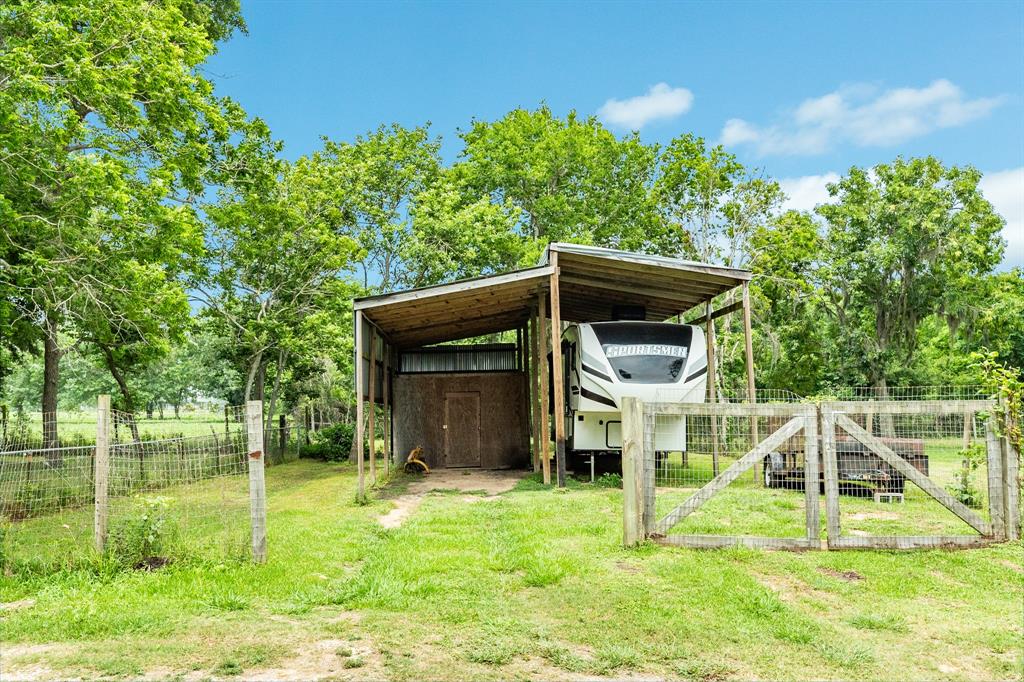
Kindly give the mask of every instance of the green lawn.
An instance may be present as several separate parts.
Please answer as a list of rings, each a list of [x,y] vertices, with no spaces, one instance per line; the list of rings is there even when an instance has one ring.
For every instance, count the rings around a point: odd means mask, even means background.
[[[0,667],[8,675],[35,671],[40,677],[245,677],[439,679],[577,678],[643,676],[701,679],[1018,679],[1023,671],[1024,548],[1019,544],[950,552],[828,552],[696,551],[647,545],[631,551],[621,548],[621,491],[578,484],[565,491],[546,489],[531,480],[495,498],[439,492],[428,496],[402,527],[385,531],[376,521],[395,504],[387,498],[356,506],[352,466],[301,461],[268,469],[270,560],[262,567],[178,542],[182,560],[154,572],[105,570],[101,563],[84,563],[47,576],[15,570],[0,578],[0,602],[20,604],[0,612]],[[220,510],[224,497],[215,480],[196,487],[192,503]],[[794,492],[759,491],[777,498],[801,504]],[[208,533],[202,524],[186,524],[183,533]],[[27,526],[19,530],[24,539],[38,532]]]

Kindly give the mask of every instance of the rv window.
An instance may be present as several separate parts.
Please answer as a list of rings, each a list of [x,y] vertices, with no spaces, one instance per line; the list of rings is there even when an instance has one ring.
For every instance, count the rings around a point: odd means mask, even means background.
[[[620,381],[632,383],[676,383],[682,375],[692,338],[692,330],[689,326],[653,323],[608,323],[595,324],[593,328],[608,360]]]

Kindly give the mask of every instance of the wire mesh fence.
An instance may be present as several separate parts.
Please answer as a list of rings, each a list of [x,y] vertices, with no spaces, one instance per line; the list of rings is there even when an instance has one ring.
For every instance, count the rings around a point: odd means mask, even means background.
[[[189,435],[145,439],[134,414],[104,408],[95,413],[93,444],[45,448],[29,428],[10,428],[0,446],[0,567],[17,567],[42,573],[99,557],[97,537],[104,537],[103,556],[139,568],[174,560],[244,558],[250,555],[250,485],[252,430],[243,407],[229,407],[217,422]],[[264,461],[284,461],[293,458],[300,432],[287,417],[268,421],[261,434],[260,468]],[[257,414],[255,424],[264,423]]]
[[[874,400],[867,391],[848,401],[795,401],[783,394],[777,401],[696,403],[657,402],[643,406],[643,445],[643,516],[645,533],[673,544],[706,547],[734,544],[795,548],[820,546],[823,520],[830,548],[897,548],[969,546],[1015,536],[1019,532],[1017,455],[1008,440],[997,432],[995,415],[1000,406],[974,387],[924,387],[918,392],[905,391],[903,400]],[[920,395],[959,396],[925,401]]]

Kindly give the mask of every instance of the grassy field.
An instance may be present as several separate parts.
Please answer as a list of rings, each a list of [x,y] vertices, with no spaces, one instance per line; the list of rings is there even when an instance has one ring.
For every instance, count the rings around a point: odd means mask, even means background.
[[[173,412],[166,412],[164,420],[157,417],[148,420],[143,413],[136,416],[140,438],[146,440],[175,437],[190,437],[220,435],[225,432],[224,412],[186,411],[182,410],[179,418],[174,418]],[[95,444],[96,428],[96,411],[60,411],[57,417],[59,438],[62,446],[75,446]],[[5,433],[0,438],[0,444],[8,443],[7,449],[14,449],[40,447],[42,442],[42,413],[29,411],[22,416],[12,414]],[[131,438],[128,426],[121,424],[116,440],[127,440]],[[243,428],[243,423],[234,417],[227,427],[233,431]],[[111,438],[116,437],[112,429]]]
[[[1019,679],[1023,670],[1024,549],[1018,544],[951,553],[697,551],[651,546],[621,548],[621,491],[582,484],[557,492],[527,478],[509,493],[487,496],[438,491],[427,495],[400,528],[382,529],[377,520],[395,505],[391,498],[355,505],[353,467],[301,461],[268,469],[270,561],[262,567],[228,559],[184,559],[156,571],[112,571],[90,562],[48,576],[15,571],[0,579],[0,671],[5,676],[313,679],[570,679],[641,676],[699,679]],[[195,488],[195,502],[218,506],[216,480]],[[762,490],[755,493],[803,504],[798,493]],[[379,496],[392,498],[403,491],[400,478]]]

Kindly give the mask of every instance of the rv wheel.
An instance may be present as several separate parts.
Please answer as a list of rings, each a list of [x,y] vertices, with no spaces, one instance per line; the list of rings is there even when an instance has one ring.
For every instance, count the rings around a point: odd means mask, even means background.
[[[773,466],[769,459],[766,458],[764,462],[764,475],[763,479],[765,488],[776,488],[780,485],[774,474]]]

